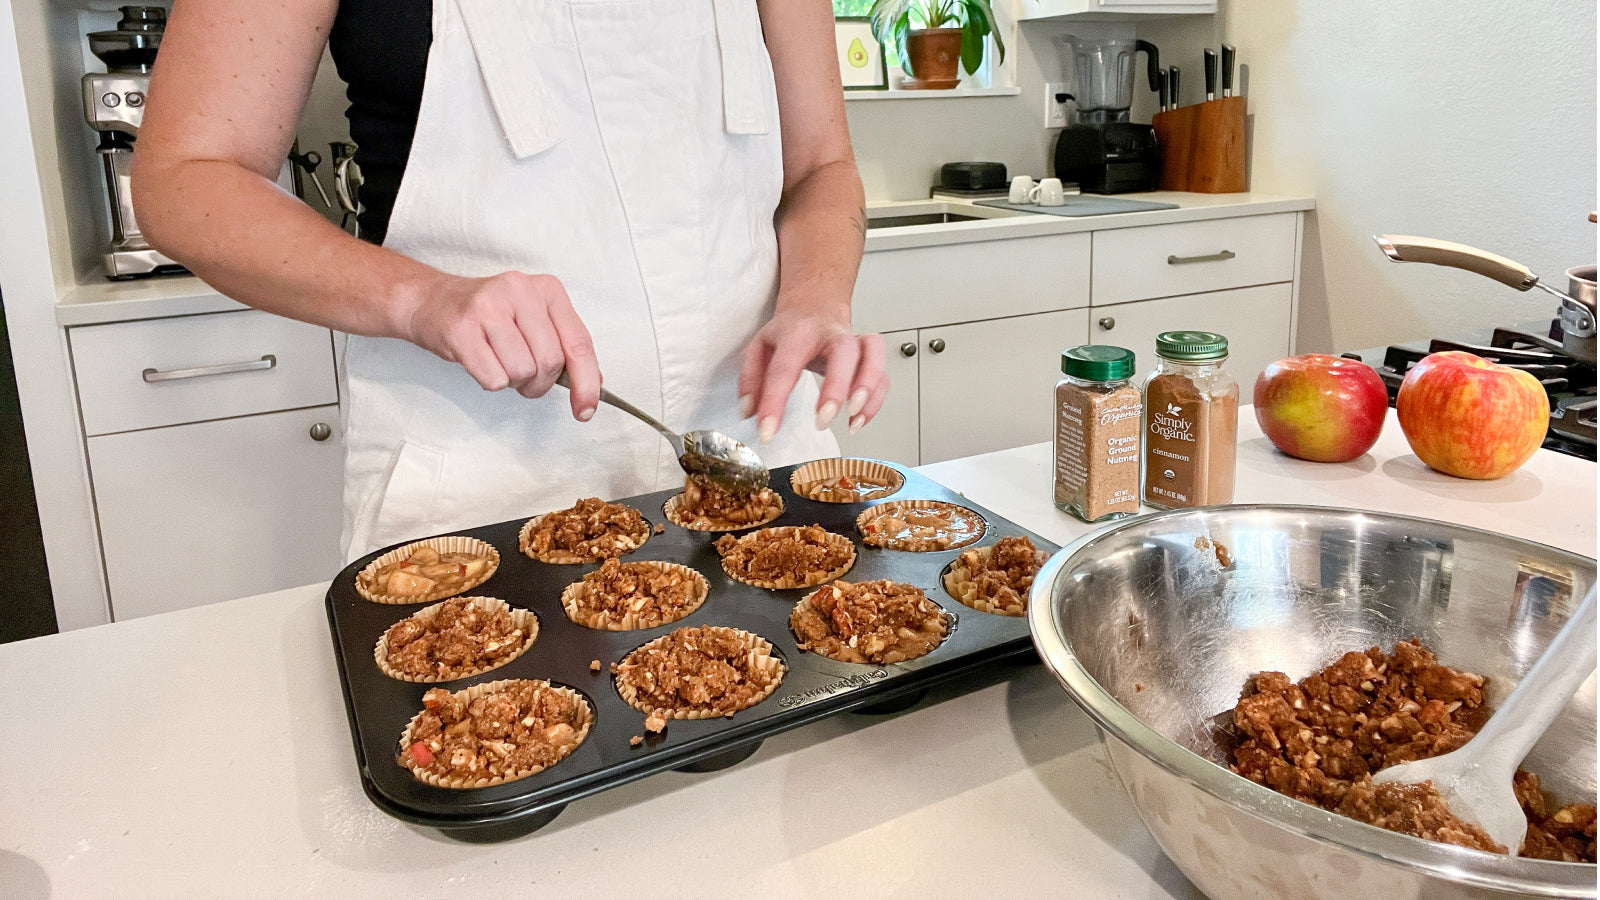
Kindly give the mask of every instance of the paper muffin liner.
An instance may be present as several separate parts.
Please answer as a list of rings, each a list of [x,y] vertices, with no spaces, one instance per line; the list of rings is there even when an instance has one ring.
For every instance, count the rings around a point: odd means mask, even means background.
[[[679,564],[662,561],[647,560],[625,563],[621,565],[649,568],[661,571],[676,571],[686,574],[695,587],[693,602],[674,618],[651,624],[641,624],[639,614],[632,612],[625,613],[619,620],[611,613],[587,611],[579,608],[578,601],[592,586],[590,582],[581,579],[567,586],[561,596],[561,602],[569,619],[576,624],[593,629],[611,631],[630,631],[664,626],[679,621],[695,612],[704,602],[708,595],[709,583],[699,572]]]
[[[487,787],[521,779],[543,771],[548,766],[535,766],[503,776],[472,778],[465,776],[453,776],[443,777],[419,770],[406,763],[417,724],[426,710],[421,710],[409,721],[400,738],[399,762],[417,779],[433,786],[452,789],[465,789]],[[581,711],[577,742],[567,755],[581,747],[594,722],[594,710],[583,695],[571,689],[540,680],[531,680],[538,684],[577,699]],[[476,698],[528,679],[505,679],[471,686],[453,694],[469,704]]]
[[[829,458],[809,462],[795,469],[790,475],[790,485],[796,494],[818,502],[833,503],[853,503],[881,499],[897,493],[904,486],[904,475],[898,470],[884,463],[860,458]],[[837,481],[843,477],[854,479],[867,479],[884,483],[892,487],[888,492],[870,497],[857,497],[851,500],[833,500],[820,497],[816,489],[818,485]]]
[[[978,518],[982,526],[977,533],[968,539],[942,547],[935,539],[911,539],[877,543],[866,541],[869,545],[885,549],[912,552],[932,552],[954,549],[967,546],[981,539],[987,531],[987,521],[974,510],[948,502],[924,499],[887,502],[864,510],[856,519],[857,528],[865,538],[868,534],[864,527],[875,519],[888,513],[913,509],[955,509],[963,511]]]
[[[774,491],[772,496],[778,501],[778,508],[773,514],[762,520],[741,524],[728,524],[716,526],[709,526],[702,524],[695,524],[682,513],[683,496],[681,492],[670,497],[663,506],[663,513],[672,523],[688,530],[707,532],[729,532],[759,527],[778,518],[784,511],[784,502],[782,496]]]
[[[811,587],[837,579],[849,572],[857,558],[853,542],[848,538],[833,532],[826,532],[826,543],[847,548],[851,552],[846,562],[832,570],[811,573],[803,580],[788,578],[769,580],[748,578],[733,569],[725,555],[722,560],[722,568],[729,577],[746,584],[771,590],[780,590]],[[738,538],[741,543],[752,539],[761,534],[792,534],[800,532],[804,526],[778,526],[749,533]]]
[[[962,558],[958,557],[946,569],[941,578],[941,582],[947,594],[967,607],[983,612],[1004,616],[1015,617],[1025,616],[1028,597],[1028,592],[1021,592],[1024,606],[1022,611],[1014,613],[1000,609],[986,599],[977,597],[977,589],[972,579],[972,573],[965,564]],[[975,549],[983,563],[987,564],[993,554],[993,545]],[[1049,555],[1043,551],[1035,551],[1041,567]]]
[[[613,676],[613,681],[620,697],[633,708],[647,715],[659,714],[671,719],[687,720],[726,717],[755,706],[767,699],[781,683],[786,672],[786,666],[774,653],[773,644],[758,635],[733,628],[721,626],[702,626],[700,630],[732,633],[738,635],[746,644],[746,660],[750,670],[775,674],[766,689],[735,710],[724,712],[686,708],[658,708],[647,706],[634,687],[623,682],[619,676]],[[670,634],[645,643],[629,653],[618,665],[626,665],[637,655],[660,646],[669,638]]]
[[[549,513],[545,513],[528,520],[519,531],[519,550],[529,557],[542,562],[557,564],[577,564],[603,561],[604,557],[594,558],[583,556],[567,551],[552,551],[541,555],[534,550],[531,543],[532,532]],[[630,540],[636,538],[636,542],[622,551],[622,555],[635,551],[644,545],[651,535],[651,524],[647,519],[643,519],[643,531],[635,536],[630,536]]]
[[[790,632],[796,637],[797,643],[803,643],[794,624],[795,617],[805,611],[813,610],[812,598],[821,590],[839,585],[827,585],[809,593],[795,605],[789,618]],[[919,659],[941,646],[948,640],[955,627],[955,618],[953,614],[939,606],[938,602],[928,598],[943,617],[946,628],[945,633],[939,642],[924,653],[897,662],[904,662],[914,659]],[[883,665],[872,663],[864,663],[841,658],[821,648],[810,647],[804,648],[804,652],[813,653],[835,661],[855,665]]]
[[[368,564],[356,578],[356,590],[363,598],[374,603],[397,605],[432,602],[461,594],[480,585],[489,579],[497,569],[500,561],[500,553],[491,545],[478,539],[462,535],[452,535],[416,541],[385,553]],[[482,576],[455,590],[435,590],[420,596],[396,595],[371,589],[365,585],[363,577],[376,572],[388,564],[409,558],[418,548],[429,547],[441,553],[464,553],[488,559],[489,564]]]
[[[428,676],[420,677],[405,673],[391,666],[388,661],[387,628],[375,645],[374,656],[377,667],[388,677],[404,682],[437,684],[472,677],[503,666],[523,655],[533,644],[538,634],[538,620],[536,615],[528,610],[516,608],[497,598],[480,596],[464,598],[483,611],[490,612],[503,608],[509,610],[514,626],[522,630],[521,645],[512,653],[493,662],[489,665],[447,677]],[[441,601],[415,612],[408,618],[421,620],[429,627],[445,601]]]

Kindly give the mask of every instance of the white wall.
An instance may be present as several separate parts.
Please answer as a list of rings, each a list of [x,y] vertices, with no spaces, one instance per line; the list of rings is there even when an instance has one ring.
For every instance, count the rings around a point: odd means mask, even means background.
[[[1251,69],[1249,102],[1253,121],[1252,190],[1315,195],[1318,209],[1309,219],[1298,345],[1304,350],[1351,349],[1555,314],[1554,299],[1536,292],[1524,295],[1467,273],[1430,266],[1390,264],[1372,245],[1370,234],[1387,232],[1448,238],[1501,253],[1564,286],[1563,269],[1595,260],[1595,229],[1586,216],[1596,205],[1596,7],[1586,0],[1458,0],[1452,3],[1396,3],[1391,0],[1223,0],[1223,32]]]

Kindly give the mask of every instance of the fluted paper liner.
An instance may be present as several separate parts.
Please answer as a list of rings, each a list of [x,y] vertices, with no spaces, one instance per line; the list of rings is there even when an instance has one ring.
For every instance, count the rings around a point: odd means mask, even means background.
[[[946,593],[964,605],[976,610],[997,615],[1018,617],[1026,615],[1028,591],[1019,592],[1024,608],[1022,612],[1011,613],[994,606],[988,599],[977,597],[977,589],[972,579],[972,573],[960,556],[946,570],[941,580]],[[984,565],[988,563],[993,554],[993,545],[975,549]],[[1043,551],[1035,551],[1041,566],[1049,556]]]
[[[897,493],[904,485],[904,475],[889,465],[872,460],[857,458],[829,458],[809,462],[795,469],[790,475],[790,485],[797,495],[820,502],[831,503],[852,503],[880,499]],[[850,500],[832,500],[818,496],[818,486],[836,482],[843,477],[872,480],[891,486],[887,492],[869,497],[857,496]]]
[[[709,584],[699,572],[679,564],[661,561],[647,560],[624,563],[620,565],[654,569],[661,571],[676,571],[686,575],[694,587],[690,605],[673,618],[649,624],[641,624],[639,614],[630,611],[618,619],[611,613],[586,610],[579,607],[579,600],[594,586],[591,582],[582,579],[567,586],[562,593],[561,602],[569,619],[575,623],[592,629],[612,631],[628,631],[658,627],[679,621],[696,611],[708,596]]]
[[[912,552],[933,552],[965,547],[981,539],[987,530],[987,521],[975,511],[957,504],[937,500],[917,499],[886,502],[863,511],[857,518],[857,528],[863,535],[865,542],[872,546],[893,550]],[[970,515],[978,518],[983,527],[969,539],[943,546],[933,539],[911,539],[888,541],[876,543],[866,539],[869,535],[864,526],[879,517],[891,512],[902,511],[911,509],[950,509],[961,510]]]
[[[778,504],[778,508],[771,516],[758,521],[741,524],[728,524],[713,526],[694,524],[683,515],[681,508],[684,496],[681,492],[670,497],[663,506],[663,513],[674,524],[689,530],[707,532],[729,532],[759,527],[778,518],[784,510],[784,502],[781,495],[773,490],[772,495]]]
[[[452,535],[416,541],[386,553],[369,563],[356,578],[356,591],[366,600],[377,603],[394,605],[424,603],[441,600],[464,593],[486,582],[497,570],[500,560],[499,552],[491,545],[478,539],[462,535]],[[482,576],[455,590],[433,590],[422,596],[396,595],[367,588],[363,578],[391,563],[409,558],[418,548],[429,547],[441,553],[464,553],[488,559],[489,565]]]
[[[513,624],[523,632],[518,649],[486,666],[449,676],[416,676],[405,673],[391,666],[388,661],[387,628],[375,646],[374,657],[378,668],[389,677],[403,682],[436,684],[472,677],[503,666],[518,658],[532,646],[538,635],[538,618],[529,610],[512,607],[504,601],[494,597],[468,597],[463,599],[472,601],[473,605],[488,613],[503,608],[510,611]],[[420,620],[429,628],[445,600],[416,611],[408,618]]]
[[[804,643],[794,623],[797,616],[803,612],[813,610],[812,598],[822,590],[837,587],[848,588],[851,583],[842,582],[821,586],[804,597],[794,607],[789,618],[790,631],[796,637],[797,643]],[[930,603],[938,610],[943,618],[946,629],[944,635],[939,642],[922,654],[899,661],[896,664],[925,656],[943,644],[954,630],[955,622],[953,614],[939,606],[938,602],[928,598]],[[813,653],[832,660],[853,665],[884,665],[873,663],[864,663],[839,658],[819,647],[802,647],[803,651]]]
[[[729,577],[741,582],[766,589],[779,590],[812,587],[841,577],[850,571],[856,559],[854,544],[847,538],[833,532],[826,532],[825,541],[830,544],[847,548],[851,552],[846,562],[833,570],[811,573],[803,580],[788,578],[773,580],[764,580],[748,578],[734,570],[725,554],[722,559],[723,570]],[[749,533],[738,538],[741,544],[763,534],[792,534],[800,532],[805,526],[778,526]]]
[[[399,762],[419,780],[437,787],[455,789],[481,788],[518,780],[543,771],[548,766],[536,766],[504,776],[472,778],[460,775],[444,777],[416,769],[407,763],[410,758],[409,749],[414,742],[412,737],[425,708],[414,716],[403,731],[400,741]],[[574,698],[578,703],[580,718],[577,741],[567,755],[582,745],[593,725],[594,711],[586,698],[578,692],[540,680],[520,679],[506,679],[471,686],[453,694],[469,703],[476,698],[522,681],[530,681]]]
[[[519,550],[529,557],[542,562],[558,564],[577,564],[603,561],[604,557],[593,558],[561,550],[546,553],[542,555],[535,552],[531,543],[532,532],[550,512],[535,517],[524,523],[519,532]],[[625,542],[636,538],[636,542],[622,551],[623,554],[635,551],[644,545],[650,536],[652,528],[648,519],[643,519],[643,531],[637,535],[625,536]]]
[[[634,686],[625,683],[619,675],[612,677],[619,696],[632,707],[647,715],[658,713],[668,718],[683,720],[728,717],[738,712],[754,707],[769,697],[781,683],[786,672],[786,666],[773,652],[773,644],[758,635],[738,629],[721,626],[703,626],[698,630],[735,633],[743,639],[747,648],[745,660],[751,672],[775,673],[766,689],[736,709],[726,712],[688,708],[657,708],[647,706]],[[618,665],[625,666],[638,655],[659,646],[669,638],[670,634],[647,642],[629,653]]]

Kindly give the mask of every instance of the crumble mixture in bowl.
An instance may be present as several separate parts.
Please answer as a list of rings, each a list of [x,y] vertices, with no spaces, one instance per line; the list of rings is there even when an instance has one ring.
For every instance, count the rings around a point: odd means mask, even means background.
[[[871,460],[855,458],[829,458],[806,463],[791,472],[790,485],[798,496],[821,502],[834,503],[855,503],[878,499],[894,494],[904,485],[904,476],[891,466]]]
[[[1029,592],[1035,576],[1048,557],[1046,553],[1037,549],[1028,537],[1007,537],[990,546],[964,550],[945,572],[941,581],[947,593],[966,606],[984,612],[1008,616],[1025,616]]]
[[[494,547],[478,539],[460,535],[427,538],[381,554],[356,575],[356,591],[367,601],[384,604],[407,604],[437,601],[469,590],[485,582],[498,568],[500,556]]]
[[[800,601],[791,613],[790,624],[801,648],[840,662],[884,665],[922,657],[940,645],[951,631],[951,617],[918,587],[886,580],[853,583],[841,581],[821,587]]]
[[[665,501],[663,512],[669,520],[683,528],[700,531],[730,531],[759,526],[776,519],[784,510],[783,498],[769,487],[748,493],[740,493],[728,490],[702,477],[692,475],[687,477],[684,490]]]
[[[595,717],[587,699],[571,689],[539,680],[502,680],[475,685],[453,694],[441,688],[430,689],[422,698],[424,709],[410,721],[401,738],[398,762],[420,780],[438,787],[464,789],[490,786],[528,777],[568,757],[586,738]]]
[[[775,590],[811,587],[842,576],[853,566],[856,556],[854,545],[848,538],[828,531],[817,525],[807,526],[782,526],[763,529],[740,536],[724,535],[713,545],[722,558],[722,567],[729,577],[754,586]]]
[[[519,534],[519,546],[523,553],[542,562],[561,564],[592,562],[622,555],[637,549],[647,541],[651,532],[650,525],[636,509],[619,504],[606,503],[596,498],[584,498],[569,508],[543,514],[525,523]]]
[[[410,682],[435,683],[473,676],[503,666],[523,654],[538,637],[538,620],[530,610],[513,608],[502,600],[490,597],[457,597],[424,608],[388,628],[375,645],[374,656],[378,668],[393,679]]]
[[[914,552],[931,552],[964,547],[982,538],[986,529],[985,520],[977,512],[952,503],[930,500],[905,500],[889,502],[866,509],[857,518],[857,525],[866,544],[884,549]]]
[[[694,570],[678,564],[661,561],[643,561],[624,563],[610,557],[600,568],[567,587],[562,594],[561,601],[569,619],[579,625],[600,630],[620,631],[653,628],[680,620],[697,610],[707,597],[709,588],[706,579]]]
[[[700,719],[731,716],[770,697],[782,680],[787,669],[769,641],[753,633],[721,626],[682,627],[635,649],[611,668],[619,695],[624,701],[647,716],[646,728],[659,732],[666,719]]]

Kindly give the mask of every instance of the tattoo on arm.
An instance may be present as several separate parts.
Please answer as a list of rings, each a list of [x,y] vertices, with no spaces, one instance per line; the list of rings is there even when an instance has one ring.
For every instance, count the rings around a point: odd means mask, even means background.
[[[852,218],[852,224],[864,240],[867,230],[867,213],[866,209],[863,205],[856,214]]]

